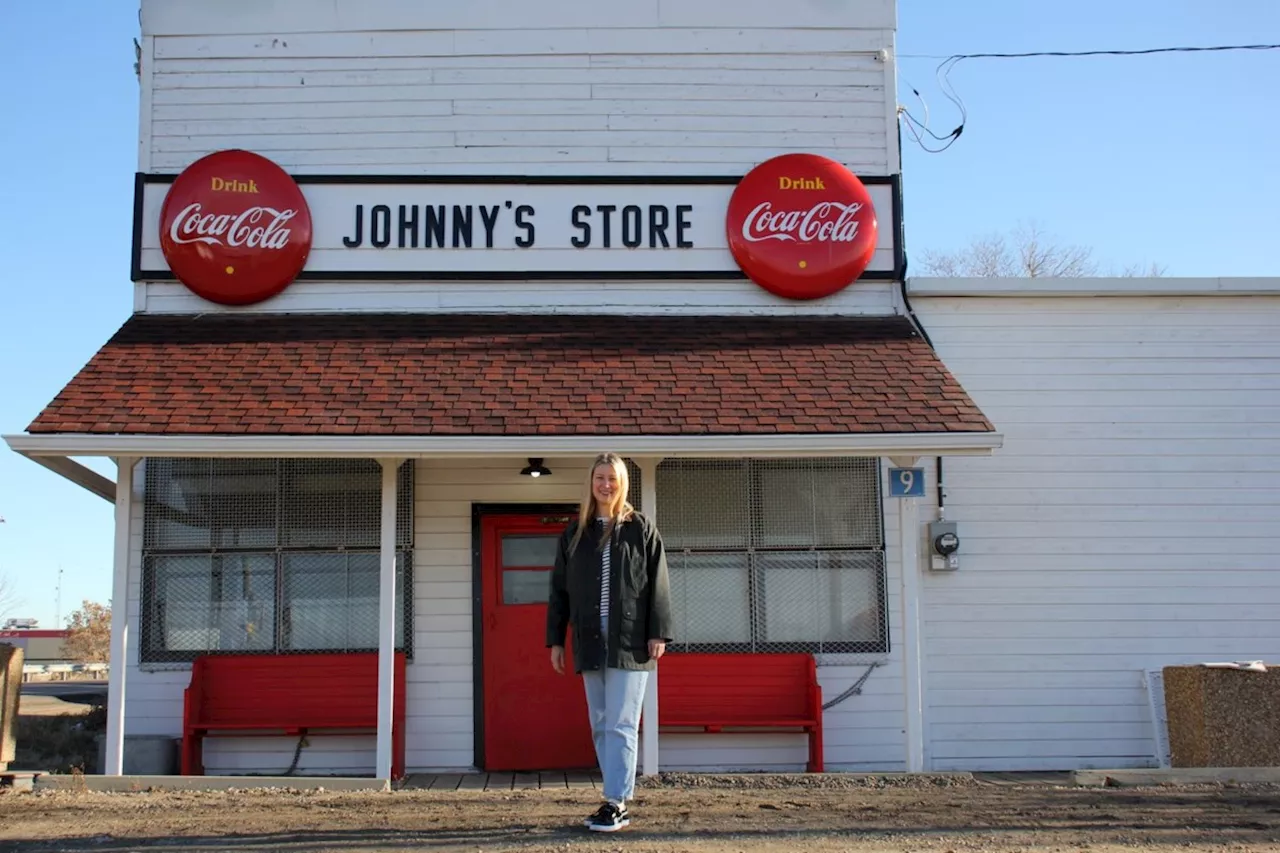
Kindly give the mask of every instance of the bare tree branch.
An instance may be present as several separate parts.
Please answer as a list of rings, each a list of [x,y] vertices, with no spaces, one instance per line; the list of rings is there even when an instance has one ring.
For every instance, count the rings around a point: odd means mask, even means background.
[[[1059,243],[1034,222],[1020,224],[1006,235],[990,234],[974,238],[967,246],[952,252],[929,250],[921,253],[921,270],[925,275],[949,277],[1072,278],[1098,276],[1101,269],[1089,247]],[[1164,274],[1164,267],[1152,263],[1148,268],[1138,265],[1126,266],[1120,276],[1159,276]]]
[[[17,596],[16,589],[12,582],[6,576],[0,576],[0,620],[14,613],[17,609],[23,605],[23,601]]]
[[[1163,277],[1168,269],[1162,265],[1154,262],[1147,266],[1136,264],[1128,265],[1122,268],[1116,273],[1117,277]]]

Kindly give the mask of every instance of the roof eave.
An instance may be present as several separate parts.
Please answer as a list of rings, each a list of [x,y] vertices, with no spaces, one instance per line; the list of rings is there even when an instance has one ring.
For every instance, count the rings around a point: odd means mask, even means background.
[[[882,456],[989,455],[1003,445],[1003,436],[996,432],[919,432],[897,433],[646,435],[375,436],[363,435],[346,436],[87,434],[61,433],[4,435],[8,447],[24,456],[227,457],[440,458],[503,455],[514,457],[584,454],[598,453],[603,448],[635,456],[764,456],[865,455]]]

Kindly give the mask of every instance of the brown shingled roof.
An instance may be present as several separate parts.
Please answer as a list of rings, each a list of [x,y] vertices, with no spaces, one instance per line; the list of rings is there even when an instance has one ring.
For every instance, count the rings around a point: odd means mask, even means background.
[[[656,435],[992,431],[991,425],[928,346],[903,318],[857,318],[362,314],[328,315],[223,315],[203,316],[132,316],[29,426],[29,433],[296,435]]]

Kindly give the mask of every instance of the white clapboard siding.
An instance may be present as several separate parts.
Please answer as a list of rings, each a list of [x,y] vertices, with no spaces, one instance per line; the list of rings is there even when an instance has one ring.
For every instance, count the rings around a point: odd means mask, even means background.
[[[961,297],[913,295],[914,306],[946,364],[1007,439],[993,457],[946,460],[947,517],[960,525],[960,571],[926,575],[924,605],[929,752],[933,769],[1022,770],[1156,765],[1156,751],[1142,675],[1145,670],[1209,660],[1280,659],[1274,615],[1280,607],[1273,534],[1280,507],[1280,339],[1280,296]]]
[[[758,0],[737,4],[651,0],[619,7],[566,0],[534,7],[511,0],[493,0],[446,9],[397,0],[342,0],[320,7],[298,2],[246,5],[231,16],[196,2],[146,0],[143,4],[142,145],[140,168],[148,172],[176,172],[210,151],[236,146],[260,152],[297,174],[740,175],[767,158],[799,150],[830,156],[863,174],[890,175],[899,172],[893,70],[894,3],[872,0],[837,5],[807,0],[782,8]]]
[[[147,129],[151,170],[178,169],[210,150],[234,146],[259,150],[294,172],[415,172],[453,163],[461,170],[513,173],[563,161],[540,148],[571,148],[580,172],[616,172],[616,164],[634,164],[635,172],[685,174],[692,164],[702,173],[738,174],[768,156],[800,149],[829,155],[864,173],[891,174],[898,171],[892,69],[893,20],[876,24],[874,16],[828,16],[812,27],[758,29],[763,9],[716,7],[720,22],[702,27],[675,24],[641,26],[622,10],[606,12],[595,28],[519,28],[512,13],[502,29],[465,15],[466,27],[451,29],[439,22],[415,31],[409,9],[387,10],[398,23],[379,32],[364,14],[333,21],[333,31],[297,32],[301,24],[283,25],[275,5],[235,16],[255,34],[227,34],[201,10],[183,5],[163,12],[144,13],[144,35],[149,35]],[[584,140],[567,138],[577,127],[548,128],[547,118],[574,114],[600,118],[606,125]],[[359,120],[356,125],[255,126],[254,118]],[[540,10],[545,25],[563,19],[564,3]],[[388,144],[394,134],[421,134],[412,145]],[[465,153],[474,148],[498,148],[495,158]],[[470,119],[498,115],[501,126]]]

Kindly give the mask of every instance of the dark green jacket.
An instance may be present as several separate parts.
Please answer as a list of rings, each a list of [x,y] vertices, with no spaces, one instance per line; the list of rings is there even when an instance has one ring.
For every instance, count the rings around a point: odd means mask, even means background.
[[[579,522],[572,522],[561,537],[551,581],[546,634],[546,647],[564,645],[568,626],[573,626],[573,662],[576,673],[608,667],[635,670],[653,670],[657,663],[649,658],[647,645],[650,638],[671,642],[672,634],[669,574],[662,541],[653,522],[637,512],[631,519],[616,525],[610,544],[611,581],[607,644],[600,631],[601,618],[599,576],[603,556],[598,534],[586,530],[573,556],[567,552]]]

